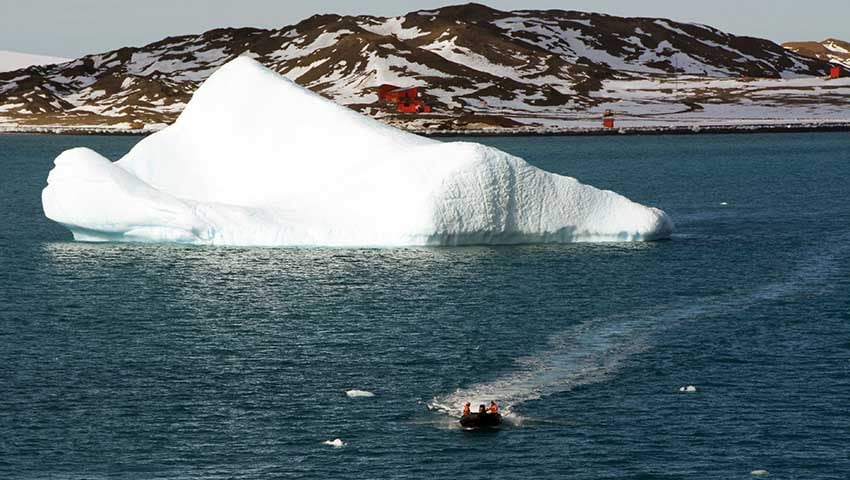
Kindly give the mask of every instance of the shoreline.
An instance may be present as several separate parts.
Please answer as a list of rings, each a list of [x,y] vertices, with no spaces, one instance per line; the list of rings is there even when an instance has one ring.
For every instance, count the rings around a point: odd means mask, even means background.
[[[482,137],[516,137],[520,136],[531,137],[562,136],[630,136],[653,135],[690,135],[713,134],[792,133],[821,132],[850,132],[850,122],[838,124],[817,124],[748,125],[734,126],[725,125],[711,126],[642,127],[625,127],[610,129],[595,128],[589,129],[538,130],[534,131],[507,129],[499,131],[488,130],[474,131],[469,130],[457,131],[423,132],[411,131],[413,133],[432,138],[465,136]]]
[[[608,129],[599,127],[587,128],[518,128],[443,130],[405,130],[411,133],[431,138],[458,137],[533,137],[560,136],[607,136],[630,135],[680,135],[725,134],[778,133],[836,132],[850,132],[850,121],[845,122],[721,125],[696,125],[641,127],[623,127]],[[19,134],[32,135],[131,136],[147,136],[161,130],[145,129],[134,130],[128,129],[116,129],[97,127],[64,127],[46,126],[44,127],[0,127],[0,135],[15,135]]]

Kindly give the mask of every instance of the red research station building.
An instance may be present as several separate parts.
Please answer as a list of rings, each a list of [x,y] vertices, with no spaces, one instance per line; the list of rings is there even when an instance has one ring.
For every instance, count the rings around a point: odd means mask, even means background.
[[[614,127],[614,113],[610,110],[606,110],[603,115],[603,127],[607,129],[613,129]]]
[[[384,84],[378,87],[378,95],[380,100],[396,105],[396,110],[400,112],[411,113],[427,113],[431,112],[431,107],[423,102],[420,97],[418,87],[402,88],[392,85]]]

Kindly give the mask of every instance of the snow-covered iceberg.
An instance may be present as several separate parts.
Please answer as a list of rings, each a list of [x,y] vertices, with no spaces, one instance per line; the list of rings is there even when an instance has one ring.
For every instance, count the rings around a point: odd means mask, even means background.
[[[639,205],[616,193],[583,185],[574,179],[542,171],[521,159],[490,147],[468,142],[444,143],[400,131],[338,105],[243,57],[226,64],[200,87],[178,120],[171,126],[139,142],[126,156],[114,163],[86,147],[65,151],[57,158],[41,198],[46,216],[70,229],[78,241],[114,241],[173,242],[196,244],[283,246],[294,245],[365,246],[492,244],[593,241],[653,240],[669,236],[674,226],[664,211]]]

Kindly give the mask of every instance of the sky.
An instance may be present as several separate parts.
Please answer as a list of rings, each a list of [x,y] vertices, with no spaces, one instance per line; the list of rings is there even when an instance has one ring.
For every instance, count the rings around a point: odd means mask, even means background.
[[[416,10],[468,2],[431,0],[312,0],[308,1],[262,0],[0,0],[0,50],[69,57],[102,52],[126,46],[141,46],[171,35],[200,33],[213,28],[249,26],[265,28],[277,28],[295,23],[316,13],[361,14],[393,16]],[[557,9],[591,11],[623,16],[665,17],[680,21],[707,24],[731,33],[766,38],[778,42],[832,38],[850,40],[850,0],[819,0],[814,2],[795,0],[478,0],[500,10],[529,9]]]

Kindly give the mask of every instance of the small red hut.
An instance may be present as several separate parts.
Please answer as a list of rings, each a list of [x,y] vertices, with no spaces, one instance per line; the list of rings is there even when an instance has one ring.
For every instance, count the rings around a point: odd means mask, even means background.
[[[840,77],[841,73],[841,68],[838,66],[832,66],[830,70],[830,75],[828,76],[832,79],[837,79]]]
[[[614,121],[614,113],[610,110],[606,110],[603,115],[603,126],[604,128],[613,129],[615,124]]]

